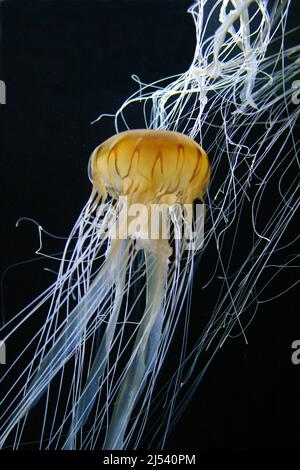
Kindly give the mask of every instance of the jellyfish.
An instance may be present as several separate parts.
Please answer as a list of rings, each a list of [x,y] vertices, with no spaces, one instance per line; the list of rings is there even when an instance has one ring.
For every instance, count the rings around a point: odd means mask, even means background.
[[[39,333],[40,337],[33,362],[25,371],[26,381],[15,396],[16,403],[13,410],[8,412],[2,430],[1,445],[17,425],[25,421],[30,411],[45,394],[49,397],[57,393],[57,402],[61,397],[52,383],[60,374],[60,387],[64,376],[68,373],[68,362],[74,362],[74,371],[63,422],[47,436],[48,445],[58,444],[64,449],[77,449],[79,433],[93,414],[93,438],[107,419],[106,431],[103,447],[109,449],[122,449],[149,404],[145,397],[151,396],[164,357],[167,353],[175,326],[192,278],[194,250],[199,244],[203,226],[203,210],[193,221],[192,207],[195,200],[202,201],[211,175],[207,154],[193,139],[176,132],[144,129],[125,131],[113,136],[95,149],[89,162],[89,173],[93,186],[92,194],[86,207],[76,223],[67,243],[77,234],[76,242],[70,260],[63,256],[57,281],[50,291],[51,305],[45,322]],[[143,312],[139,310],[130,339],[126,326],[133,321],[134,308],[126,300],[135,285],[139,285],[139,296],[144,298]],[[50,407],[45,407],[42,437],[47,428],[47,414],[51,415]],[[76,291],[77,304],[72,309],[70,297]],[[134,418],[133,414],[140,399],[144,400]],[[123,371],[116,370],[116,361],[123,363]],[[134,276],[132,265],[138,256],[138,262],[134,269],[138,275]],[[66,312],[63,321],[58,320],[64,308]],[[106,252],[99,260],[101,250]],[[158,209],[162,218],[159,224]],[[83,441],[89,443],[90,436]]]
[[[293,251],[298,238],[292,227],[298,210],[299,141],[295,132],[299,113],[293,98],[299,70],[299,45],[286,45],[286,33],[293,38],[287,22],[291,2],[260,0],[196,0],[189,9],[196,27],[195,52],[187,71],[149,83],[134,75],[136,89],[113,115],[101,115],[92,122],[99,126],[103,118],[112,117],[116,134],[94,150],[89,163],[89,174],[93,187],[90,198],[80,214],[64,246],[55,282],[29,305],[1,327],[0,334],[7,347],[27,324],[35,325],[35,333],[0,378],[2,387],[0,430],[0,447],[20,448],[32,432],[37,436],[35,444],[46,449],[133,449],[143,446],[164,448],[173,428],[181,417],[215,357],[228,341],[240,336],[247,343],[247,331],[262,305],[286,293],[300,281],[286,283],[284,272],[296,267],[297,256]],[[190,340],[191,300],[196,269],[202,273],[195,286],[210,305],[205,325],[197,330],[196,339]],[[132,108],[140,112],[140,130],[136,130],[130,120]],[[281,291],[269,292],[274,280],[280,279]],[[269,190],[276,195],[272,209],[267,203]]]

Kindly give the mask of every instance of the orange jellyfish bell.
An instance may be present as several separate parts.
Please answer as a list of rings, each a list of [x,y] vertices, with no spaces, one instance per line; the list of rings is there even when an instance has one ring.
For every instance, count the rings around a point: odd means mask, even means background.
[[[188,204],[197,199],[203,200],[204,193],[210,179],[210,167],[208,158],[205,152],[192,138],[177,132],[162,130],[139,129],[122,132],[111,137],[96,148],[91,156],[90,167],[90,176],[99,195],[105,198],[107,193],[116,200],[119,196],[128,196],[129,203],[141,203]]]

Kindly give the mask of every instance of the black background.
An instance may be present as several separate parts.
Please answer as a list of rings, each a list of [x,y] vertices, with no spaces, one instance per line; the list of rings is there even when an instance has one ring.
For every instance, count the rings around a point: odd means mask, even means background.
[[[16,229],[15,224],[19,217],[28,216],[35,220],[52,233],[66,236],[88,196],[91,188],[87,175],[87,164],[89,156],[94,147],[114,132],[113,123],[108,117],[93,125],[89,124],[101,113],[113,113],[136,87],[129,76],[134,73],[147,82],[186,70],[193,56],[195,35],[192,18],[186,13],[190,1],[118,1],[83,0],[73,1],[42,1],[10,0],[0,4],[2,29],[1,50],[1,78],[7,85],[7,104],[0,107],[1,131],[1,271],[13,264],[32,258],[38,246],[37,231],[33,224],[24,222]],[[300,367],[291,364],[291,343],[300,337],[299,314],[294,290],[260,308],[253,323],[247,331],[248,345],[241,338],[227,342],[214,361],[199,389],[168,442],[168,449],[218,450],[223,449],[294,449],[300,446]],[[49,264],[44,260],[39,263],[28,263],[10,268],[3,279],[3,312],[6,317],[17,311],[53,280],[52,274],[43,270]],[[201,315],[201,300],[195,288],[193,315]],[[295,8],[292,19],[297,23]],[[48,240],[50,250],[52,241]]]

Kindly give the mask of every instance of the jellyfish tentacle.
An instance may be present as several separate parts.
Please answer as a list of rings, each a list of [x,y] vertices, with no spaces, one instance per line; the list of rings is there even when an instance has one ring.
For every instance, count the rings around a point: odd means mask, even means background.
[[[119,315],[123,298],[126,277],[127,263],[125,263],[120,271],[117,272],[114,280],[115,284],[115,293],[113,309],[108,321],[106,329],[104,333],[98,350],[91,368],[83,391],[78,401],[75,405],[75,410],[68,436],[63,447],[64,450],[70,450],[76,447],[75,444],[76,433],[83,427],[88,418],[90,412],[96,399],[99,388],[99,384],[105,370],[107,363],[107,359],[113,340],[117,322]],[[121,245],[124,252],[128,252],[129,240],[122,240]]]
[[[48,388],[52,380],[74,354],[81,342],[82,336],[88,323],[95,311],[105,300],[113,287],[114,279],[119,266],[116,262],[122,245],[120,244],[119,240],[115,240],[112,246],[108,257],[85,295],[72,311],[69,315],[66,325],[48,353],[43,359],[37,372],[27,390],[12,414],[6,421],[3,426],[4,431],[0,437],[0,448],[1,448],[12,430],[20,421],[35,405]]]
[[[165,295],[165,284],[167,279],[170,251],[164,252],[161,248],[165,248],[165,244],[161,240],[157,242],[157,251],[154,253],[145,253],[146,259],[147,281],[147,303],[143,317],[138,330],[132,354],[120,388],[116,400],[111,420],[109,424],[104,445],[104,449],[123,449],[126,429],[137,401],[146,384],[147,376],[155,367],[157,355],[160,343],[165,311],[164,305]]]

